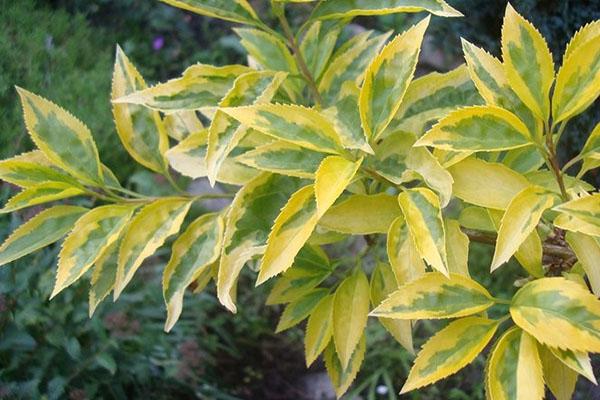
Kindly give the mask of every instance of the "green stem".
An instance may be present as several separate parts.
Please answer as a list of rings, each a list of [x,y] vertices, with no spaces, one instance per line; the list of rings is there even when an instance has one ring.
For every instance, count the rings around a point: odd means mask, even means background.
[[[499,304],[510,305],[511,303],[511,301],[506,299],[502,299],[494,297],[493,299],[494,301],[495,302]]]
[[[583,159],[584,158],[582,154],[579,154],[570,160],[561,168],[561,172],[564,173],[572,166]]]
[[[134,197],[141,199],[152,199],[152,197],[144,195],[124,188],[108,186],[103,187],[107,189],[125,194]]]
[[[184,190],[176,183],[171,174],[167,169],[163,174],[172,187],[174,189],[180,194],[187,195],[188,193]]]

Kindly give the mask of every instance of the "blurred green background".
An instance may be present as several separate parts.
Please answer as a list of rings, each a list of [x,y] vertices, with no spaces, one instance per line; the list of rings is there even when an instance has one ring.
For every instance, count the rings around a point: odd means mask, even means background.
[[[81,282],[49,302],[58,247],[52,247],[0,269],[0,399],[224,399],[317,399],[321,391],[325,399],[331,393],[323,379],[323,366],[318,364],[305,370],[300,327],[276,336],[273,332],[281,309],[263,306],[268,288],[253,289],[252,272],[241,278],[238,315],[231,315],[217,304],[212,287],[198,295],[187,294],[183,315],[171,334],[162,333],[165,313],[159,281],[166,257],[158,255],[140,271],[131,289],[116,303],[104,302],[90,320],[87,314],[87,282]],[[0,158],[6,158],[31,148],[14,88],[16,84],[50,99],[73,113],[90,127],[99,146],[101,157],[124,181],[161,187],[151,174],[139,169],[121,146],[115,133],[109,103],[110,85],[115,44],[119,43],[151,84],[174,77],[195,62],[222,64],[245,61],[245,55],[228,23],[196,16],[150,0],[0,0]],[[461,62],[460,35],[498,55],[499,36],[505,1],[451,0],[451,4],[468,16],[461,19],[434,18],[419,71],[448,70]],[[394,399],[409,370],[412,357],[375,325],[369,327],[367,357],[356,383],[347,398]],[[600,17],[600,1],[517,0],[512,4],[542,31],[559,63],[566,41],[580,25]],[[459,374],[404,398],[425,399],[483,399],[482,357]],[[509,296],[517,269],[514,265],[491,277],[487,272],[491,256],[489,247],[472,245],[472,274],[496,295]],[[569,125],[561,155],[564,159],[576,153],[594,124],[600,120],[599,102]],[[355,20],[356,27],[401,31],[420,15],[399,15]],[[0,217],[0,241],[36,210]],[[437,323],[421,323],[415,331],[417,346],[441,326]],[[580,378],[577,399],[600,399],[600,393]],[[13,189],[0,182],[0,204],[4,203]],[[307,15],[300,5],[293,11],[292,20],[300,23]],[[264,16],[266,1],[251,1]]]

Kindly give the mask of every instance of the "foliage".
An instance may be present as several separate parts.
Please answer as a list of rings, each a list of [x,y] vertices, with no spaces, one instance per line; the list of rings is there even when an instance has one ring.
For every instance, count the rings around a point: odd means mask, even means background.
[[[57,200],[86,196],[95,201],[89,212],[76,207],[54,206],[16,229],[0,248],[3,264],[59,239],[56,232],[68,232],[60,251],[53,298],[91,270],[90,314],[107,295],[120,298],[142,265],[171,237],[176,237],[162,283],[167,312],[166,331],[171,330],[182,312],[184,293],[192,284],[197,292],[215,280],[218,300],[232,312],[237,312],[238,281],[245,264],[258,272],[257,285],[275,280],[268,303],[285,305],[277,330],[284,331],[308,318],[305,342],[307,365],[321,353],[338,397],[344,394],[353,382],[367,354],[366,326],[371,315],[407,350],[413,353],[412,329],[424,320],[452,320],[421,347],[401,394],[429,385],[462,369],[493,343],[486,367],[485,391],[489,398],[543,399],[545,382],[556,397],[570,398],[578,373],[594,381],[588,353],[600,352],[600,285],[597,262],[600,249],[600,192],[580,178],[600,165],[600,124],[591,132],[581,152],[561,167],[556,152],[568,121],[585,111],[600,94],[600,20],[585,26],[570,40],[556,74],[553,58],[542,35],[508,4],[501,37],[502,62],[468,41],[462,41],[466,64],[446,74],[435,73],[413,79],[429,16],[396,36],[365,31],[337,45],[342,28],[354,16],[424,11],[440,17],[458,17],[460,13],[441,0],[417,2],[391,1],[386,7],[367,1],[331,0],[317,4],[306,22],[294,32],[286,17],[286,1],[270,3],[284,34],[269,27],[246,1],[163,0],[199,14],[247,25],[236,31],[249,55],[249,66],[193,64],[177,78],[149,87],[125,53],[118,47],[113,75],[112,102],[117,132],[126,150],[143,166],[165,177],[174,190],[163,197],[126,190],[101,160],[89,129],[61,106],[19,87],[26,127],[38,150],[0,162],[0,178],[23,188],[0,211],[6,213]],[[492,280],[513,256],[522,268],[513,280],[518,288],[510,299],[497,297],[469,275],[469,242],[496,244],[491,266]],[[231,186],[231,193],[191,195],[178,187],[168,165],[185,175]],[[219,197],[233,198],[221,211],[186,218],[192,205]],[[368,244],[355,256],[331,258],[326,245],[342,241]],[[386,256],[368,254],[381,235],[386,235]],[[566,170],[580,163],[579,174],[570,177]]]

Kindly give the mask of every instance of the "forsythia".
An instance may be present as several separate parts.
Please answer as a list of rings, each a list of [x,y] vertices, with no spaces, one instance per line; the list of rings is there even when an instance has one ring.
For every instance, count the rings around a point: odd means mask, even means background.
[[[181,314],[185,289],[195,282],[198,291],[214,279],[220,303],[234,313],[239,273],[249,261],[259,260],[257,285],[275,279],[267,304],[286,304],[277,328],[279,332],[306,320],[306,361],[308,366],[321,354],[339,397],[349,388],[361,365],[366,350],[365,329],[369,315],[375,318],[409,351],[413,352],[412,327],[419,319],[454,319],[422,346],[402,393],[436,382],[466,366],[492,341],[484,380],[489,399],[543,399],[545,382],[559,399],[570,398],[578,373],[595,383],[588,353],[600,350],[600,192],[580,178],[589,170],[600,167],[600,123],[590,134],[581,153],[561,167],[555,151],[569,120],[586,110],[600,94],[600,20],[582,27],[569,42],[560,67],[556,68],[543,36],[508,4],[502,30],[502,61],[464,40],[465,64],[447,73],[434,73],[413,79],[429,16],[398,35],[362,32],[339,44],[338,35],[354,16],[426,11],[441,18],[462,16],[442,0],[328,0],[317,2],[305,23],[294,33],[285,16],[285,5],[312,0],[271,1],[284,35],[265,24],[246,0],[162,0],[189,11],[245,25],[235,29],[249,55],[249,65],[192,65],[176,79],[150,87],[121,49],[117,47],[112,90],[113,110],[117,133],[128,152],[141,165],[167,178],[173,185],[173,196],[148,197],[123,187],[101,160],[89,129],[75,117],[48,100],[18,87],[27,129],[38,149],[0,162],[0,179],[23,188],[0,209],[5,214],[35,205],[80,196],[91,196],[98,206],[91,209],[73,205],[52,205],[16,229],[0,247],[0,266],[64,238],[52,298],[91,270],[90,314],[111,291],[117,300],[144,261],[172,236],[176,236],[162,281],[167,312],[166,331],[171,329]],[[467,263],[470,240],[496,243],[491,273],[514,256],[527,276],[512,299],[498,299],[470,277]],[[191,205],[220,195],[192,195],[178,189],[169,168],[184,175],[239,187],[230,204],[220,211],[186,220]],[[331,262],[321,246],[362,236],[372,239],[387,234],[387,261],[371,266]],[[491,320],[485,311],[495,306],[505,316]],[[576,177],[566,174],[581,162]],[[564,236],[563,246],[552,242]]]

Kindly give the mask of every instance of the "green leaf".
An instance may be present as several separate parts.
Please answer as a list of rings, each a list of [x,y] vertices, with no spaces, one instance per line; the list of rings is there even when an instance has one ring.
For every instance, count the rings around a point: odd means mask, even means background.
[[[389,296],[384,302],[371,312],[371,316],[401,319],[431,319],[463,317],[481,312],[491,307],[494,303],[493,299],[486,289],[470,278],[457,274],[450,274],[450,279],[437,272],[427,273],[403,286]]]
[[[246,0],[160,0],[166,4],[206,16],[244,24],[259,25],[260,21],[254,10]]]
[[[546,122],[550,114],[550,90],[554,80],[554,67],[552,56],[544,39],[531,23],[518,14],[509,3],[506,9],[502,30],[502,56],[504,63],[505,71],[512,88],[521,99],[533,112],[539,118]]]
[[[542,216],[543,212],[554,205],[555,198],[543,188],[532,186],[518,193],[510,202],[503,216],[498,233],[498,237],[492,262],[491,269],[492,272],[509,260],[512,255],[518,250],[521,245],[535,229]]]
[[[421,43],[426,29],[429,23],[429,17],[420,22],[397,36],[390,42],[383,49],[371,62],[365,73],[364,81],[359,95],[359,107],[362,126],[368,138],[377,139],[391,121],[399,108],[403,97],[413,76],[419,55]]]
[[[460,319],[451,323],[428,340],[418,354],[413,366],[405,383],[400,392],[402,394],[435,382],[457,372],[474,360],[477,355],[484,349],[495,333],[499,324],[497,321],[479,317],[469,317]]]
[[[325,349],[331,340],[333,333],[333,317],[334,295],[328,295],[320,300],[316,307],[312,311],[307,323],[304,344],[305,342],[305,355],[307,368],[308,368]]]
[[[323,298],[328,295],[329,289],[319,288],[313,290],[302,297],[288,304],[285,308],[281,316],[276,329],[276,333],[278,333],[288,329],[294,326],[307,318]]]
[[[193,221],[177,239],[172,246],[171,257],[163,273],[163,294],[167,310],[167,319],[165,323],[165,332],[170,331],[177,321],[182,311],[184,294],[186,289],[190,284],[198,279],[200,275],[216,261],[220,254],[224,228],[224,222],[222,216],[215,214],[205,214]]]
[[[59,182],[48,182],[31,186],[27,188],[10,198],[6,203],[2,209],[0,209],[0,215],[36,205],[72,197],[86,193],[82,188],[72,186],[71,184]]]
[[[13,231],[0,247],[0,266],[6,264],[46,246],[53,243],[58,240],[73,228],[73,224],[89,209],[73,206],[64,206],[58,205],[41,212],[23,224]]]
[[[153,254],[165,241],[168,237],[178,232],[185,216],[191,206],[191,202],[188,198],[166,197],[154,201],[145,206],[133,217],[124,234],[119,251],[119,262],[114,292],[116,300],[144,260]]]
[[[90,131],[83,123],[62,108],[47,100],[21,88],[17,88],[23,108],[25,122],[28,131],[33,141],[37,146],[51,162],[75,177],[90,183],[103,183],[101,164],[96,146]]]
[[[578,351],[584,351],[598,352],[600,348],[600,301],[592,294],[579,284],[563,278],[543,278],[532,281],[521,288],[515,295],[512,300],[510,311],[513,321],[520,327],[540,342],[549,346]]]
[[[493,400],[512,399],[524,399],[541,400],[544,396],[544,383],[542,373],[542,367],[538,352],[537,345],[534,339],[526,333],[514,327],[504,334],[497,342],[489,357],[486,371],[486,393],[489,399]]]
[[[330,208],[328,210],[319,221],[319,225],[327,229],[343,233],[358,235],[362,235],[380,233],[386,233],[390,225],[397,217],[401,215],[401,211],[396,197],[383,193],[371,195],[356,194],[352,195]],[[362,217],[356,218],[357,214]]]
[[[289,142],[314,150],[329,153],[338,153],[341,149],[340,138],[333,125],[322,115],[316,110],[296,105],[269,104],[242,107],[222,108],[223,111],[243,124],[275,138]]]
[[[300,44],[300,51],[309,71],[314,78],[318,80],[330,60],[333,51],[338,38],[343,27],[344,21],[334,21],[330,22],[314,21],[307,30]]]
[[[263,173],[241,188],[235,196],[231,204],[225,220],[225,231],[219,267],[217,285],[217,294],[220,302],[232,312],[236,312],[235,300],[238,276],[245,263],[253,257],[263,253],[267,239],[272,226],[281,209],[286,203],[289,197],[298,187],[298,180],[280,175]]]
[[[330,342],[324,353],[324,359],[327,372],[332,384],[333,384],[337,397],[340,398],[348,389],[356,377],[359,371],[365,355],[366,347],[366,336],[363,334],[351,357],[347,367],[343,368],[337,354],[336,353],[334,343]]]
[[[408,189],[399,194],[398,199],[401,208],[407,225],[419,253],[432,267],[446,275],[448,275],[444,225],[442,218],[440,205],[438,197],[434,193],[428,189],[422,188]]]
[[[321,3],[316,9],[312,16],[313,19],[343,18],[364,15],[381,15],[397,13],[412,13],[426,11],[438,16],[449,17],[459,17],[463,15],[459,12],[451,7],[445,2],[441,0],[387,0],[375,2],[368,0],[329,0]]]
[[[333,309],[333,335],[335,344],[335,348],[340,360],[342,368],[346,368],[350,365],[352,356],[360,341],[367,323],[369,311],[370,292],[369,283],[365,274],[360,268],[356,268],[352,274],[341,282],[335,293],[335,297]]]
[[[164,154],[169,147],[167,132],[159,113],[135,104],[113,103],[113,111],[117,132],[124,147],[137,162],[154,171],[160,173],[164,172],[168,166]],[[144,79],[119,46],[117,46],[115,62],[113,74],[111,98],[116,99],[147,88]]]
[[[74,225],[72,230],[63,243],[59,256],[55,285],[50,298],[54,297],[64,289],[79,279],[94,263],[110,245],[118,239],[137,207],[130,205],[108,205],[94,208],[79,219]]]
[[[456,110],[444,118],[415,143],[415,146],[430,146],[445,150],[462,151],[493,151],[513,149],[533,144],[528,129],[522,121],[512,113],[504,109],[494,106],[473,106]]]

